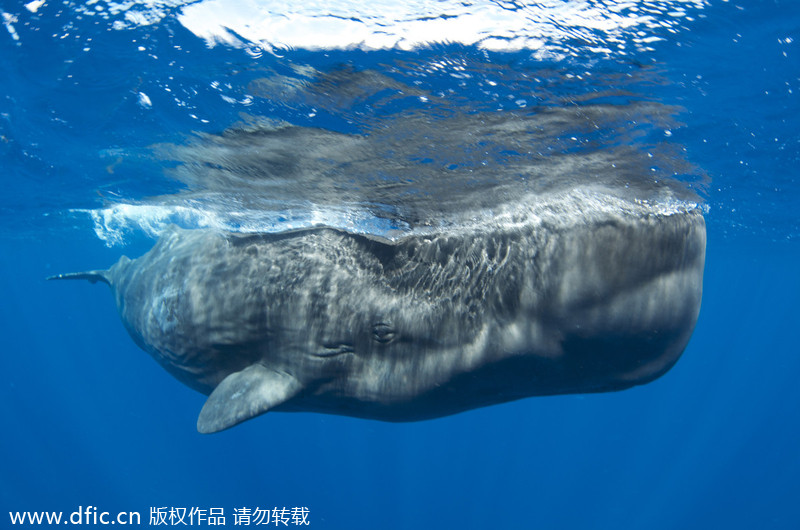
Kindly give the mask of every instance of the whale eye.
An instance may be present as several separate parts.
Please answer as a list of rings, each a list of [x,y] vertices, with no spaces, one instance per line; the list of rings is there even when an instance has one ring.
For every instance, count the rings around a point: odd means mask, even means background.
[[[382,343],[389,343],[396,337],[396,333],[395,329],[388,324],[383,322],[381,322],[374,325],[373,330],[373,337],[377,342]]]

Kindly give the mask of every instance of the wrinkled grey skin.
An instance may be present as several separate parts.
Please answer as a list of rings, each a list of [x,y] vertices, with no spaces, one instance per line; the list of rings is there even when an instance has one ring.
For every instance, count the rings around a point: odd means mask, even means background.
[[[524,223],[415,235],[393,242],[321,227],[282,234],[251,235],[175,229],[163,235],[151,251],[134,261],[124,257],[108,270],[57,276],[107,282],[111,287],[123,322],[135,341],[181,382],[210,396],[200,415],[197,430],[216,433],[268,410],[323,412],[392,421],[423,420],[529,396],[620,390],[658,378],[675,363],[690,339],[700,308],[705,248],[705,223],[697,209],[669,215],[622,213],[570,225]]]

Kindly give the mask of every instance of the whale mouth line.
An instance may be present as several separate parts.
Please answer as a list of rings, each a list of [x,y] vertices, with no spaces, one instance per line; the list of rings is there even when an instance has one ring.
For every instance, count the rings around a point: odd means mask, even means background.
[[[327,343],[323,345],[324,350],[315,352],[314,357],[325,358],[337,357],[342,355],[355,353],[354,345],[347,343]]]

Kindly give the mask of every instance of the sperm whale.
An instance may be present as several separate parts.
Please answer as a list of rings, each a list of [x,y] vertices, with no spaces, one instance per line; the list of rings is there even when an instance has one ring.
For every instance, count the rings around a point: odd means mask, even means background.
[[[199,432],[214,433],[269,411],[311,411],[391,421],[412,421],[433,418],[530,396],[615,391],[650,381],[665,373],[683,353],[695,326],[701,302],[706,235],[703,214],[697,207],[658,208],[601,194],[573,193],[486,218],[485,222],[435,228],[391,240],[324,226],[278,233],[245,234],[206,229],[169,229],[148,253],[134,260],[123,257],[110,269],[59,275],[52,279],[81,279],[110,285],[122,320],[134,341],[182,383],[209,396],[196,422]]]

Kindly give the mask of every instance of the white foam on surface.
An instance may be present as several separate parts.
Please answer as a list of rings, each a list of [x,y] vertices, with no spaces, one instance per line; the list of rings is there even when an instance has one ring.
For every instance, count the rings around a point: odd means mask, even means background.
[[[259,42],[265,49],[296,48],[312,50],[331,49],[397,49],[410,50],[436,43],[458,43],[493,50],[514,50],[529,49],[556,56],[569,55],[573,50],[567,40],[575,40],[580,47],[605,54],[624,52],[626,46],[650,50],[649,44],[658,39],[652,32],[680,25],[688,16],[683,4],[695,9],[704,7],[705,2],[694,0],[636,2],[624,1],[609,2],[548,0],[513,4],[495,1],[412,1],[376,0],[369,2],[340,0],[335,2],[317,1],[288,3],[271,0],[206,0],[183,7],[179,20],[188,29],[211,45],[221,43],[236,46]]]
[[[139,233],[155,239],[172,226],[188,229],[213,229],[239,233],[276,233],[320,226],[334,227],[354,233],[370,234],[392,239],[394,235],[408,228],[404,223],[394,224],[387,220],[376,218],[371,212],[348,205],[336,208],[328,207],[299,207],[295,209],[265,210],[228,209],[222,202],[212,205],[127,203],[121,202],[95,209],[74,209],[69,212],[82,217],[87,215],[92,223],[96,236],[110,247],[128,244],[130,234]]]
[[[337,228],[353,233],[367,234],[392,240],[444,230],[453,232],[479,230],[495,227],[509,229],[546,224],[550,226],[565,228],[581,223],[596,222],[618,217],[669,216],[706,208],[703,204],[667,197],[656,200],[628,200],[604,191],[588,188],[576,188],[571,190],[544,195],[528,195],[515,202],[498,205],[494,208],[468,212],[461,212],[454,216],[430,220],[423,225],[412,227],[403,222],[379,218],[367,209],[354,205],[342,205],[338,207],[308,205],[278,210],[251,210],[231,208],[219,202],[209,205],[195,204],[119,203],[96,209],[75,209],[70,212],[91,218],[96,235],[109,247],[127,244],[129,234],[139,232],[155,239],[172,226],[190,229],[213,229],[239,233],[276,233],[322,226]]]
[[[410,50],[437,43],[455,43],[478,46],[490,50],[535,50],[539,55],[556,58],[587,52],[604,55],[623,55],[633,50],[648,51],[653,43],[693,20],[693,13],[707,6],[708,0],[647,0],[635,2],[628,0],[548,0],[508,3],[498,0],[461,1],[457,0],[412,0],[404,2],[393,0],[350,0],[287,2],[272,0],[91,0],[85,3],[74,3],[73,8],[80,14],[111,19],[114,30],[154,24],[174,14],[183,26],[212,46],[220,44],[248,48],[255,44],[267,50],[296,49],[318,50],[335,49],[397,49]]]

